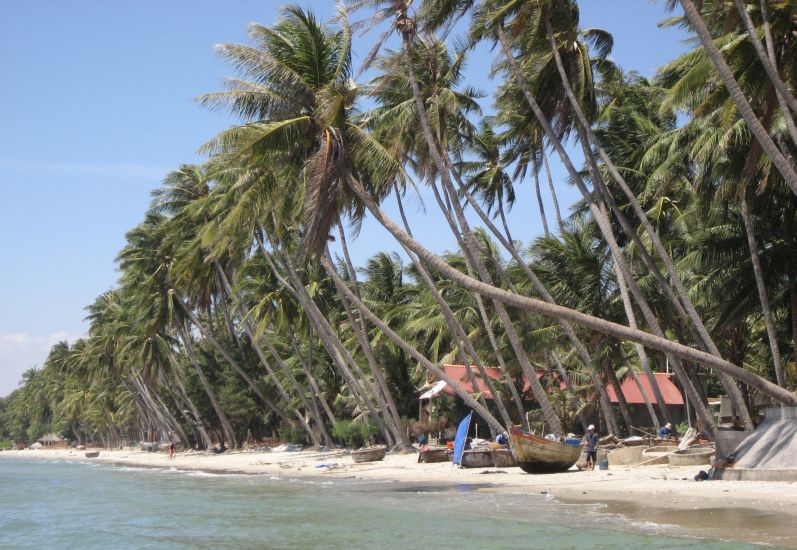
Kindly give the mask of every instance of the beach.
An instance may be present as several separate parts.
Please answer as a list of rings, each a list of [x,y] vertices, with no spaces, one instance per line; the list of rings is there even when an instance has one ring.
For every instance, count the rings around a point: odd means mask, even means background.
[[[624,515],[638,521],[679,525],[688,534],[751,542],[760,542],[797,548],[797,483],[721,481],[694,482],[694,476],[706,466],[677,467],[661,466],[637,467],[615,467],[608,470],[581,471],[575,470],[557,474],[533,475],[524,473],[518,468],[489,468],[459,469],[449,463],[417,464],[417,453],[391,453],[381,462],[355,464],[346,450],[286,452],[237,451],[217,455],[190,451],[177,453],[175,460],[169,461],[166,453],[150,453],[133,450],[102,450],[97,458],[86,458],[84,451],[64,449],[10,451],[0,452],[0,458],[14,458],[115,464],[144,468],[286,477],[302,480],[397,482],[430,485],[477,485],[478,491],[509,495],[530,494],[545,495],[563,502],[604,504],[606,512]]]

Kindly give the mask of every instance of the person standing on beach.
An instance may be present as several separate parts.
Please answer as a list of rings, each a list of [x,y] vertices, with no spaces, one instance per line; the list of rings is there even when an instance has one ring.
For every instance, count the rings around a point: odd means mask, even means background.
[[[175,456],[175,446],[173,442],[170,442],[168,446],[168,460],[174,460]]]
[[[587,433],[585,437],[586,445],[586,459],[587,469],[594,470],[595,463],[597,459],[597,449],[599,438],[594,425],[589,425]]]

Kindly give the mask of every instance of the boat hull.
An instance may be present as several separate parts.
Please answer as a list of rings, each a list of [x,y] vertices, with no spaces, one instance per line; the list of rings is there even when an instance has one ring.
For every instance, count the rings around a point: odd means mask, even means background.
[[[514,467],[518,465],[517,464],[510,450],[508,449],[494,449],[490,451],[490,452],[493,463],[494,466],[498,468]]]
[[[91,452],[85,452],[85,456],[88,458],[94,458],[99,456],[99,451],[93,451]]]
[[[419,462],[426,463],[434,463],[445,462],[450,461],[448,450],[444,448],[439,449],[431,449],[420,451]]]
[[[511,450],[517,464],[526,473],[550,473],[567,471],[576,463],[581,453],[583,445],[570,445],[546,439],[518,429],[513,429],[510,434]]]
[[[460,466],[466,468],[474,468],[489,467],[493,466],[493,461],[489,450],[467,450],[463,452]]]
[[[376,447],[368,448],[352,451],[351,456],[355,463],[360,463],[378,461],[383,460],[386,454],[386,446],[380,446]]]

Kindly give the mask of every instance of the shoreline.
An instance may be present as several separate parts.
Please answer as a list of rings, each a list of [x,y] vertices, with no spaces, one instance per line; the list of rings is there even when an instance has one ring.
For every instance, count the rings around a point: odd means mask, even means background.
[[[100,450],[100,457],[86,458],[83,451],[59,450],[0,451],[0,457],[39,460],[65,460],[155,469],[174,468],[181,471],[199,471],[218,474],[259,475],[298,478],[304,480],[353,480],[453,485],[462,484],[482,486],[476,490],[498,493],[547,495],[565,503],[580,504],[601,504],[601,513],[622,515],[632,521],[679,525],[684,535],[780,545],[797,548],[797,482],[693,481],[694,475],[706,466],[679,467],[655,466],[637,468],[622,466],[608,470],[582,471],[572,470],[564,473],[535,475],[523,473],[519,468],[492,468],[458,469],[449,463],[417,464],[417,454],[388,454],[382,462],[354,464],[347,451],[339,450],[324,451],[274,452],[237,451],[217,455],[191,451],[178,453],[174,461],[169,461],[165,453],[150,453],[134,450]]]

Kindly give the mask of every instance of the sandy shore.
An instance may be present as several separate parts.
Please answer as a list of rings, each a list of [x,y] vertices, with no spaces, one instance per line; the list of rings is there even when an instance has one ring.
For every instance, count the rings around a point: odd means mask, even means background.
[[[557,474],[529,475],[517,468],[495,469],[458,469],[449,463],[417,464],[417,454],[389,454],[382,462],[355,464],[346,451],[258,452],[230,452],[220,455],[192,452],[178,453],[174,461],[169,461],[165,453],[149,453],[131,450],[101,451],[98,458],[86,458],[82,450],[25,450],[0,452],[0,458],[9,457],[32,459],[63,459],[147,467],[232,473],[275,475],[299,478],[351,479],[422,483],[471,484],[491,484],[485,491],[548,494],[565,501],[576,502],[606,503],[605,512],[622,514],[637,520],[680,525],[689,533],[728,539],[763,542],[797,548],[797,483],[718,481],[694,482],[693,478],[702,467],[617,467],[604,471],[571,471]],[[332,467],[318,467],[321,463]]]

